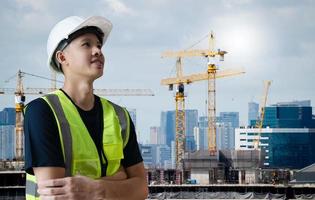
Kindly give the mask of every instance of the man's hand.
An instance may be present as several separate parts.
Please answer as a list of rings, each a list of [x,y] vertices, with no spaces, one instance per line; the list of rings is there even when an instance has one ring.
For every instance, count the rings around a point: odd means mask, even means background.
[[[76,177],[71,177],[55,179],[48,180],[42,181],[38,183],[38,193],[40,194],[40,198],[43,200],[58,199],[63,200],[70,199],[68,200],[81,199],[103,199],[105,196],[105,187],[99,187],[98,181],[84,176],[74,176]]]
[[[78,176],[63,178],[44,180],[38,182],[38,191],[40,198],[44,200],[55,199],[70,199],[68,200],[75,199],[104,199],[106,193],[105,188],[100,180],[94,180],[90,178],[83,176]],[[122,166],[117,173],[112,176],[104,177],[101,179],[106,180],[123,180],[128,178]]]

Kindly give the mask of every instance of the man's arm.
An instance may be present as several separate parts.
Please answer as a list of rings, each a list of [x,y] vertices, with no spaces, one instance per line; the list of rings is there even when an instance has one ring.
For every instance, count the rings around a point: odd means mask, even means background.
[[[142,162],[135,165],[129,167],[125,169],[127,174],[128,179],[116,181],[117,180],[109,180],[103,179],[99,182],[100,186],[105,188],[105,198],[112,199],[128,199],[132,200],[134,199],[136,200],[143,199],[147,198],[148,194],[148,190],[144,166],[143,167],[143,162]]]
[[[39,188],[38,191],[42,200],[54,198],[61,199],[132,199],[144,199],[148,196],[148,191],[143,163],[139,163],[130,167],[126,168],[126,175],[122,167],[115,175],[108,177],[104,177],[98,180],[94,180],[84,176],[80,176],[61,178],[57,176],[64,176],[64,168],[50,167],[35,168],[34,170],[38,183]]]

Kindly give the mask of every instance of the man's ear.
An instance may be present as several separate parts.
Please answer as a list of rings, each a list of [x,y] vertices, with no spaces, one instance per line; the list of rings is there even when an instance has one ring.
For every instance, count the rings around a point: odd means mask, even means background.
[[[56,60],[62,65],[66,64],[66,59],[64,54],[65,53],[61,51],[57,51],[56,54]]]

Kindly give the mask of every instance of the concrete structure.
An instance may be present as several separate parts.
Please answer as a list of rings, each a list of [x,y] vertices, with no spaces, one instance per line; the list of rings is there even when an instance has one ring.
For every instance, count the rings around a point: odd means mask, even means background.
[[[185,171],[190,172],[190,179],[194,179],[196,180],[198,184],[207,184],[220,183],[224,181],[224,168],[222,164],[218,162],[218,157],[212,156],[210,158],[208,150],[199,150],[201,151],[197,151],[190,153],[189,152],[185,154],[184,163],[184,165]]]
[[[302,169],[296,172],[294,176],[294,180],[290,181],[290,183],[295,184],[315,184],[315,163]]]

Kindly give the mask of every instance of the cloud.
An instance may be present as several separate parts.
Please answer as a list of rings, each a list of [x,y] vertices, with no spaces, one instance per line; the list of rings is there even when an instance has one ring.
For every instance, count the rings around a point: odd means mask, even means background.
[[[31,8],[34,11],[42,11],[46,10],[46,9],[48,6],[48,0],[39,0],[41,1],[35,0],[16,0],[17,5],[21,8],[24,8],[22,9],[29,7],[27,8]]]
[[[132,9],[129,7],[128,7],[122,2],[118,0],[104,0],[104,3],[108,5],[109,9],[115,14],[120,15],[128,15],[132,16],[136,14],[136,12]]]

